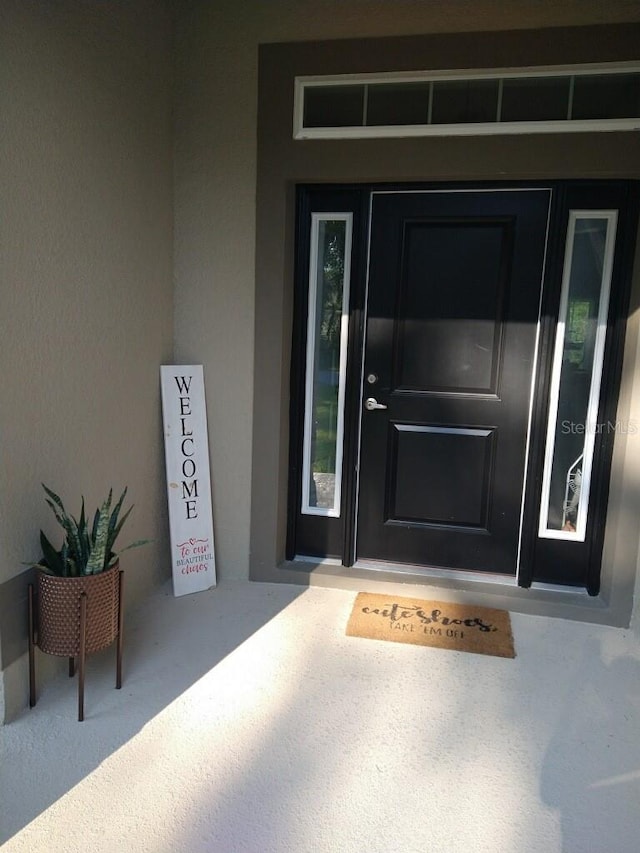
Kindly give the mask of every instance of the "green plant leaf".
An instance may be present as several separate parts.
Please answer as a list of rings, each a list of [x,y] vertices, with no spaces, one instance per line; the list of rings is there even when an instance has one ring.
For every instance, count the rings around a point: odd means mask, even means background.
[[[120,517],[127,491],[126,486],[112,510],[113,490],[109,490],[108,497],[95,512],[90,530],[83,496],[79,520],[68,514],[60,497],[43,483],[46,496],[46,501],[66,535],[61,550],[57,552],[41,530],[41,544],[43,555],[40,563],[36,564],[46,571],[61,576],[79,576],[100,573],[114,564],[119,557],[114,549],[116,540],[123,526],[133,509],[133,505]],[[147,544],[151,540],[143,539],[129,544],[122,550],[127,550]]]
[[[109,495],[100,508],[96,529],[95,541],[93,543],[93,547],[85,568],[85,574],[95,574],[104,570],[107,556],[108,556],[106,549],[108,538],[108,530],[110,518],[110,507],[112,495],[111,489]]]
[[[114,507],[110,520],[110,530],[114,529],[126,495],[128,489],[129,488],[125,487],[119,499]]]
[[[79,569],[78,565],[74,559],[68,556],[67,561],[67,568],[68,576],[73,577],[77,577],[84,573]]]
[[[60,513],[52,501],[48,499],[45,500],[49,506],[54,514],[55,517],[59,524],[66,530],[65,523],[65,519],[64,514]]]
[[[77,523],[77,531],[79,543],[79,565],[84,568],[88,561],[91,550],[91,543],[87,526],[87,520],[85,512],[85,502],[83,496],[82,501],[80,519]]]
[[[65,577],[69,575],[68,547],[65,542],[62,547],[61,553],[61,557],[63,568],[63,576]]]
[[[50,499],[61,511],[64,514],[66,514],[63,504],[59,496],[50,489],[43,483],[42,484],[43,488]]]
[[[100,510],[96,509],[93,520],[92,528],[90,538],[90,544],[92,548],[95,542],[97,531],[98,524],[100,517]]]
[[[42,486],[48,496],[46,501],[52,510],[57,520],[64,530],[66,534],[66,542],[68,550],[70,554],[77,563],[82,563],[82,552],[77,522],[68,514],[59,496],[50,489],[43,482]]]
[[[122,528],[133,508],[133,506],[129,507],[116,526],[112,529],[110,525],[108,548],[109,553],[114,550],[114,546],[118,536]]]
[[[127,491],[127,487],[125,487],[112,512],[109,522],[107,549],[107,554],[111,553],[119,532],[131,509],[128,510],[118,525],[118,519]]]
[[[73,518],[69,516],[60,497],[50,489],[43,483],[42,486],[48,496],[47,503],[53,512],[59,524],[62,526],[70,540],[69,545],[72,547],[74,538],[77,539],[77,524]]]
[[[121,554],[128,550],[142,546],[148,544],[154,540],[148,539],[140,539],[142,540],[137,540],[121,549],[118,553]]]
[[[64,576],[65,569],[61,554],[53,547],[42,530],[40,532],[40,543],[44,562],[51,573],[60,576]]]
[[[66,529],[67,533],[66,541],[69,551],[70,556],[78,563],[83,563],[82,544],[77,521],[73,516],[70,516]]]

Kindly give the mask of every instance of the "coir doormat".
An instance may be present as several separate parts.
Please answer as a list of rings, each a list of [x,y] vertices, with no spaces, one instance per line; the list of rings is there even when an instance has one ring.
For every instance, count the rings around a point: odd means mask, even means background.
[[[348,636],[385,640],[512,658],[515,654],[509,612],[469,605],[423,600],[387,595],[359,593],[356,598],[346,630]]]

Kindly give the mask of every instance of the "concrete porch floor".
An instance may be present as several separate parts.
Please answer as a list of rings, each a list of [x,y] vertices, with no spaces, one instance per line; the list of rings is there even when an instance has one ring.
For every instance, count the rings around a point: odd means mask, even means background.
[[[511,660],[346,637],[344,631],[355,593],[326,589],[224,582],[207,593],[174,599],[167,584],[127,618],[123,690],[115,691],[113,648],[89,659],[83,724],[76,721],[76,682],[63,675],[41,687],[37,706],[0,730],[0,842],[8,853],[119,851],[242,853],[365,853],[465,851],[500,853],[636,853],[640,848],[640,644],[636,632],[512,613],[517,658]],[[422,597],[439,598],[430,589]]]

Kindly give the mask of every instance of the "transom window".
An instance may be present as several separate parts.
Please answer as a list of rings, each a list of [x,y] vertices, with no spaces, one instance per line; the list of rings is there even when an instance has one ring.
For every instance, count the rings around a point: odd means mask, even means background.
[[[418,72],[410,74],[362,75],[341,75],[330,77],[298,77],[295,82],[294,139],[520,133],[603,130],[628,130],[640,128],[640,67],[637,63],[628,65],[476,72]]]

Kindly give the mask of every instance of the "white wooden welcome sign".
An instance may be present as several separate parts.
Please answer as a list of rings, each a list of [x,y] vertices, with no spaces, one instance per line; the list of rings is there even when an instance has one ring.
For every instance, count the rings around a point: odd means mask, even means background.
[[[174,595],[179,596],[208,589],[216,585],[216,576],[207,426],[203,371],[202,365],[188,366],[161,366],[161,384],[164,427],[166,469]]]

